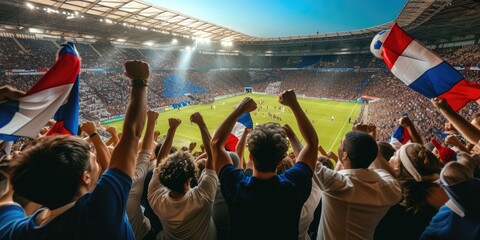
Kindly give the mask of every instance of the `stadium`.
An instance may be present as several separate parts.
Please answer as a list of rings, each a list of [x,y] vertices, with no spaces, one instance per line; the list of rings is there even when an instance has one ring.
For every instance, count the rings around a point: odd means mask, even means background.
[[[78,135],[86,140],[93,136],[79,126],[86,122],[93,122],[100,139],[107,143],[111,156],[115,156],[114,147],[123,138],[115,136],[130,123],[127,111],[135,85],[126,74],[125,61],[138,60],[149,64],[151,78],[148,82],[146,108],[159,113],[153,129],[158,132],[155,141],[157,146],[166,145],[173,124],[167,119],[175,118],[181,121],[170,145],[178,149],[188,149],[194,157],[204,156],[204,137],[192,117],[195,112],[200,112],[214,140],[231,114],[242,107],[242,99],[248,97],[256,101],[256,109],[250,112],[252,122],[248,129],[271,122],[288,126],[298,135],[298,143],[289,143],[286,150],[292,165],[299,156],[297,145],[307,150],[312,136],[307,133],[305,125],[311,125],[319,139],[314,151],[335,163],[342,160],[343,137],[353,129],[360,130],[363,125],[377,142],[391,143],[400,125],[408,129],[411,142],[428,145],[442,166],[437,169],[414,162],[411,168],[421,168],[415,174],[439,176],[441,168],[448,165],[442,147],[433,146],[432,140],[451,150],[461,164],[459,153],[478,154],[477,145],[480,138],[475,129],[464,130],[468,124],[447,116],[431,99],[405,83],[392,67],[385,53],[382,60],[371,53],[371,42],[379,32],[392,29],[395,23],[412,37],[472,84],[480,83],[480,0],[407,0],[392,21],[355,30],[276,37],[255,36],[224,26],[222,22],[210,22],[145,0],[97,0],[75,1],[53,0],[0,0],[0,86],[10,86],[29,95],[32,87],[43,77],[48,76],[60,59],[62,44],[72,41],[81,60],[79,79]],[[441,195],[445,200],[438,206],[431,204],[429,185],[422,180],[422,187],[413,189],[422,197],[410,199],[405,195],[412,194],[402,184],[416,177],[409,171],[407,180],[399,180],[403,195],[389,211],[381,206],[383,213],[377,220],[344,234],[328,235],[336,230],[330,225],[319,228],[323,221],[316,211],[308,230],[296,229],[300,239],[397,239],[388,224],[416,224],[418,228],[397,237],[401,239],[407,237],[429,239],[424,232],[430,221],[449,198],[455,203],[448,187]],[[163,217],[153,220],[148,215],[148,231],[140,232],[126,210],[137,239],[154,239],[164,224],[163,239],[239,239],[238,231],[230,232],[217,222],[216,237],[175,232]],[[12,133],[6,126],[18,118],[8,116],[9,107],[0,91],[0,147],[0,156],[6,159],[15,151],[21,151],[32,142],[32,136]],[[478,128],[479,95],[457,110],[459,116]],[[480,232],[478,211],[463,217],[465,231],[472,231],[472,235],[459,233],[462,239],[478,239]],[[294,90],[309,123],[299,121],[298,111],[281,102],[287,90]],[[53,120],[36,126],[31,134],[41,136],[55,128]],[[239,157],[246,168],[252,146],[244,143]],[[0,239],[25,239],[10,229],[9,236],[0,234]],[[403,211],[399,223],[387,218],[394,211]],[[96,235],[111,238],[131,239],[121,235]],[[387,159],[401,155],[392,153],[402,148],[394,148]],[[141,128],[146,137],[149,129],[146,123]],[[316,202],[313,210],[322,209],[322,203]],[[9,179],[8,173],[2,171],[3,179]],[[467,202],[480,197],[474,193]],[[476,162],[476,168],[480,170],[480,161],[469,159]],[[401,122],[407,115],[410,123]],[[245,133],[243,128],[236,141]],[[145,182],[144,196],[149,185]],[[367,235],[356,236],[356,231]],[[323,198],[335,195],[328,193]]]

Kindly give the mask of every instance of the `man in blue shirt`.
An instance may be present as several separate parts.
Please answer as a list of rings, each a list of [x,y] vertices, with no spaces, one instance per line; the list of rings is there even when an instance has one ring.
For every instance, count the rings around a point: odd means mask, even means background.
[[[256,104],[251,98],[246,97],[218,128],[212,138],[212,150],[215,169],[220,178],[221,190],[229,208],[231,220],[231,234],[234,239],[298,239],[298,225],[302,207],[311,192],[312,175],[317,157],[318,138],[312,125],[299,105],[293,90],[289,90],[279,95],[279,102],[284,105],[290,107],[296,118],[298,126],[305,141],[305,145],[297,157],[297,163],[283,174],[276,175],[276,169],[286,155],[289,144],[285,130],[279,125],[275,123],[268,123],[256,126],[247,140],[248,146],[254,165],[253,176],[246,176],[242,170],[235,168],[230,157],[224,147],[225,143],[237,120],[242,114],[256,110]]]
[[[45,137],[36,140],[26,149],[14,158],[10,177],[15,193],[29,200],[45,206],[31,216],[26,218],[21,206],[10,204],[0,205],[0,239],[135,239],[125,212],[126,204],[134,173],[138,142],[145,123],[147,94],[146,85],[150,72],[148,64],[140,61],[127,61],[125,65],[125,75],[132,80],[131,98],[127,110],[121,139],[111,156],[108,170],[97,179],[101,170],[87,143],[80,139],[68,136]],[[98,133],[94,133],[89,136],[93,137]]]

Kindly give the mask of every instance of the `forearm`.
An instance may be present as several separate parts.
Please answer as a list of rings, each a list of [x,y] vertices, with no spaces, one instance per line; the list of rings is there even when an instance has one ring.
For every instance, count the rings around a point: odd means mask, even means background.
[[[146,114],[146,107],[147,91],[146,87],[132,87],[130,100],[127,108],[125,120],[123,126],[123,136],[114,150],[111,157],[110,167],[114,167],[123,171],[131,177],[133,176],[135,167],[135,162],[137,147],[145,122]]]
[[[321,155],[326,156],[328,157],[327,153],[321,145],[318,146],[318,151],[319,151]]]
[[[406,127],[409,134],[411,138],[412,142],[422,144],[423,146],[423,141],[420,136],[416,128],[413,124],[412,124],[407,127]]]
[[[152,121],[148,120],[147,122],[147,126],[143,141],[142,145],[142,149],[145,150],[151,150],[153,147],[153,137],[155,125],[155,121]]]
[[[157,157],[157,166],[158,166],[162,159],[166,158],[169,154],[171,150],[173,142],[173,140],[176,130],[176,128],[169,128],[164,142],[160,149],[160,150]]]
[[[303,148],[303,147],[300,141],[297,136],[292,132],[290,135],[287,131],[287,136],[294,152],[295,156],[298,156]]]
[[[480,130],[478,129],[461,116],[457,113],[454,111],[450,109],[441,109],[440,112],[449,122],[451,122],[460,133],[463,136],[470,142],[477,145],[480,139]]]
[[[205,146],[205,150],[207,157],[205,168],[209,169],[213,169],[213,159],[211,148],[210,146],[211,136],[205,123],[201,123],[199,124],[198,124],[200,131],[203,145]]]
[[[224,148],[226,142],[230,133],[235,125],[236,121],[242,114],[237,108],[228,116],[215,132],[212,138],[211,142],[211,146],[215,169],[217,174],[218,175],[222,167],[227,164],[231,164],[232,162],[228,154]]]
[[[318,138],[315,130],[305,114],[298,103],[297,101],[296,104],[291,107],[292,111],[296,117],[297,123],[303,138],[305,141],[305,145],[297,156],[297,161],[301,161],[306,163],[313,170],[315,169],[315,165],[318,155],[317,151],[318,143]]]
[[[99,135],[100,134],[94,134],[96,135],[90,138],[89,138],[94,145],[96,151],[96,155],[97,161],[101,168],[101,170],[100,174],[104,172],[108,168],[111,156],[107,146],[105,144],[101,139]]]
[[[234,166],[241,169],[243,169],[244,156],[244,152],[246,144],[245,145],[247,136],[246,131],[244,133],[237,144],[235,151],[238,156],[240,161],[239,162],[239,166]]]

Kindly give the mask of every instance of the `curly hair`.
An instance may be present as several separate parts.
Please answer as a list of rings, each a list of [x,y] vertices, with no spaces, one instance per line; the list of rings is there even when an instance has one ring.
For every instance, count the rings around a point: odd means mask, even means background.
[[[419,182],[415,181],[411,174],[410,175],[399,159],[399,172],[398,179],[401,185],[403,198],[401,204],[409,211],[416,213],[421,209],[426,206],[427,202],[428,190],[439,185],[430,181]],[[406,147],[406,152],[408,157],[418,173],[422,176],[426,176],[440,173],[442,164],[436,156],[422,145],[416,143]]]
[[[69,203],[73,198],[78,189],[83,173],[91,167],[89,162],[90,154],[90,147],[86,142],[78,138],[66,136],[58,136],[54,137],[47,137],[36,139],[20,154],[15,157],[12,163],[12,168],[11,181],[16,194],[29,200],[43,205],[51,209],[55,209]]]
[[[171,190],[182,194],[185,190],[184,186],[188,179],[194,179],[198,170],[194,162],[194,158],[190,153],[182,151],[178,151],[172,154],[171,154],[160,163],[159,170],[159,180],[161,184],[165,186]]]
[[[289,144],[285,130],[277,123],[266,123],[261,125],[256,126],[249,136],[247,140],[248,148],[251,154],[254,161],[254,165],[257,170],[261,172],[275,172],[278,164],[286,155],[289,145]]]

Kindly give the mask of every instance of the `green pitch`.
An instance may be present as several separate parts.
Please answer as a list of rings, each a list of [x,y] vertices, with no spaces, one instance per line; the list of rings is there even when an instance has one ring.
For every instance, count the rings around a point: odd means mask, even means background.
[[[199,105],[183,107],[179,110],[172,110],[160,113],[159,117],[157,121],[156,129],[160,131],[162,135],[166,134],[168,127],[167,118],[177,118],[181,119],[182,123],[177,130],[174,140],[174,146],[178,147],[187,146],[192,141],[197,142],[197,148],[194,150],[199,150],[201,142],[200,132],[195,124],[191,124],[189,119],[191,114],[195,112],[201,113],[212,135],[213,133],[221,123],[231,112],[236,105],[246,96],[253,98],[258,103],[263,102],[262,108],[251,113],[254,124],[260,124],[268,122],[275,122],[282,125],[289,124],[303,143],[303,140],[297,126],[296,121],[292,113],[286,106],[284,111],[282,111],[283,105],[278,103],[278,97],[274,96],[258,94],[243,95],[215,101],[214,103],[206,105]],[[305,99],[299,99],[300,104],[315,127],[320,143],[326,151],[330,150],[336,153],[339,144],[345,134],[351,130],[353,123],[360,111],[360,105],[355,103]],[[123,122],[122,121],[109,124],[121,131]],[[269,113],[281,118],[281,121],[269,117]],[[351,123],[348,123],[348,117],[351,117]],[[334,116],[334,120],[332,122],[332,116]]]

